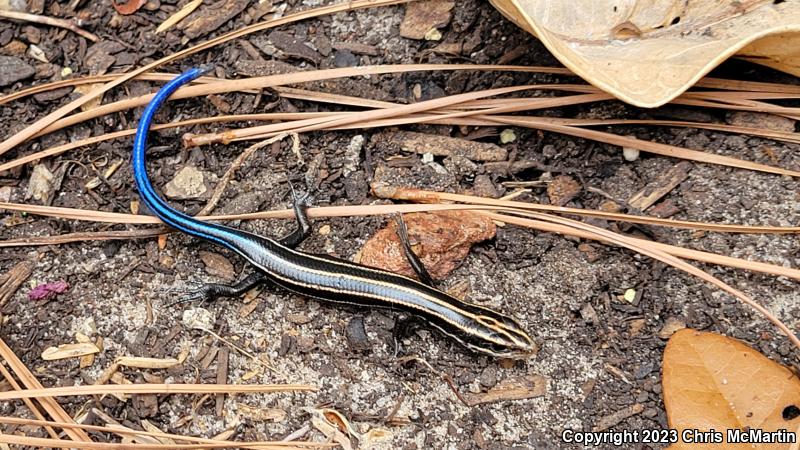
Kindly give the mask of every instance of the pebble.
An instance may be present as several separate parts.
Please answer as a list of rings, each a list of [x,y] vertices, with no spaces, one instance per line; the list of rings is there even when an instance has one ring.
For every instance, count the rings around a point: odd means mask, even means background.
[[[32,76],[35,74],[35,68],[19,58],[10,56],[0,56],[0,87],[7,86]]]
[[[173,179],[166,184],[164,191],[165,196],[174,199],[194,199],[199,198],[207,192],[207,188],[205,184],[205,174],[193,166],[186,166],[179,170]]]
[[[187,327],[191,329],[208,330],[213,330],[213,325],[216,319],[214,314],[210,311],[206,309],[198,307],[185,310],[182,316],[182,323]]]
[[[348,345],[350,349],[359,352],[364,352],[370,348],[368,336],[367,336],[364,323],[364,318],[361,316],[354,316],[348,323],[345,329],[345,333]]]
[[[34,168],[29,181],[28,188],[25,198],[27,199],[32,198],[47,203],[50,195],[52,182],[56,176],[43,164],[37,164]]]
[[[795,132],[795,120],[773,114],[744,111],[730,112],[726,117],[726,121],[731,125],[747,127],[763,128],[776,131],[787,132]]]
[[[202,251],[198,254],[205,265],[205,269],[208,274],[228,280],[233,280],[235,277],[235,271],[232,263],[225,257],[217,253],[206,251]]]
[[[512,129],[504,129],[500,134],[499,139],[500,137],[500,143],[503,144],[507,144],[515,141],[517,137],[516,136],[516,135]]]
[[[623,147],[623,156],[625,160],[630,162],[635,161],[639,158],[640,154],[640,150],[635,148],[625,147]]]

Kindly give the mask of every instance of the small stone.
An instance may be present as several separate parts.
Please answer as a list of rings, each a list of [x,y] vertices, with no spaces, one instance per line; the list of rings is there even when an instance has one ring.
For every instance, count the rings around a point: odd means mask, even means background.
[[[207,192],[207,188],[205,184],[205,173],[192,166],[184,166],[165,187],[164,194],[169,198],[182,200],[199,198]]]
[[[209,330],[213,330],[213,325],[216,319],[214,314],[209,310],[202,308],[192,308],[184,311],[182,318],[183,324],[190,329]]]
[[[673,334],[679,330],[686,328],[685,322],[680,319],[674,317],[670,317],[666,319],[666,320],[664,325],[658,333],[658,336],[662,339],[669,339]]]
[[[503,144],[507,144],[515,141],[517,137],[516,136],[515,132],[511,129],[506,129],[502,130],[499,137],[500,137],[500,143]]]
[[[311,322],[312,318],[306,314],[300,313],[289,313],[286,317],[289,322],[300,325],[306,324]]]
[[[21,12],[27,12],[27,2],[24,0],[6,0],[4,1],[0,1],[0,9],[5,9],[10,11]]]
[[[323,236],[329,235],[331,231],[331,229],[330,225],[326,224],[324,225],[323,225],[319,228],[318,233],[319,234]]]
[[[489,389],[494,387],[497,383],[497,370],[495,366],[489,366],[483,370],[479,378],[479,381],[482,387]]]
[[[623,147],[623,156],[625,160],[630,162],[635,161],[639,158],[640,153],[639,149],[627,147]]]
[[[55,176],[46,166],[45,164],[37,164],[34,168],[29,180],[28,189],[25,198],[27,199],[31,197],[47,204],[51,193],[52,180],[54,180]]]
[[[371,348],[364,324],[364,320],[362,316],[354,316],[348,323],[345,329],[345,333],[348,344],[351,350],[358,352],[363,352],[368,350]]]
[[[14,191],[14,187],[10,186],[2,186],[4,187],[0,187],[0,202],[8,203],[11,201],[12,195]],[[0,213],[4,212],[2,211],[4,210],[0,209]]]
[[[432,28],[425,34],[424,39],[428,41],[438,41],[442,39],[442,33],[436,28]]]
[[[680,210],[671,199],[667,199],[655,205],[648,210],[648,214],[661,218],[666,218],[670,217],[675,214],[681,211]]]
[[[43,63],[49,63],[49,59],[47,57],[45,53],[41,48],[34,44],[31,44],[28,49],[28,55],[34,59]]]
[[[597,314],[593,306],[589,303],[585,303],[582,307],[580,311],[581,316],[586,322],[591,324],[595,324],[599,323],[599,319]]]
[[[783,132],[789,132],[793,133],[795,130],[795,120],[785,117],[767,113],[743,111],[732,112],[727,115],[726,120],[729,124],[737,126],[759,128],[765,128],[771,130]]]
[[[235,277],[235,271],[232,263],[225,257],[217,253],[206,251],[202,251],[198,253],[205,266],[206,272],[210,275],[219,277],[228,280],[233,280]]]
[[[91,317],[87,317],[76,320],[74,327],[76,334],[82,334],[88,337],[93,336],[97,333],[97,329],[95,320]]]
[[[160,256],[159,257],[159,264],[164,267],[171,269],[175,267],[176,265],[176,259],[168,255],[162,255]]]
[[[0,87],[7,86],[24,79],[30,77],[35,74],[35,68],[24,62],[22,59],[10,56],[0,56]]]
[[[497,188],[494,184],[489,176],[485,174],[481,174],[476,176],[473,183],[473,191],[474,195],[481,197],[492,198],[497,198],[500,194]]]
[[[636,298],[637,291],[631,288],[626,290],[623,296],[624,300],[630,303],[632,303]]]
[[[0,50],[3,54],[14,57],[23,56],[27,50],[27,45],[20,40],[14,39],[6,44]],[[1,63],[0,68],[4,67]]]

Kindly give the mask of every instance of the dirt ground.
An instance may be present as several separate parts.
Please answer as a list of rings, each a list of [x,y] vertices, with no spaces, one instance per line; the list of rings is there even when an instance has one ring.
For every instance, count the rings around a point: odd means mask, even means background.
[[[559,439],[564,429],[658,429],[667,427],[659,373],[668,322],[740,338],[776,361],[790,365],[791,346],[770,324],[737,301],[685,274],[628,251],[510,226],[499,228],[495,239],[479,244],[444,283],[444,288],[468,282],[469,299],[515,316],[542,347],[533,360],[509,364],[468,352],[439,334],[420,330],[404,346],[450,377],[462,393],[482,393],[505,383],[526,379],[545,384],[542,394],[533,398],[468,407],[458,401],[448,384],[421,363],[397,361],[391,341],[395,313],[331,306],[268,287],[250,304],[231,298],[210,304],[164,308],[175,297],[167,288],[184,288],[198,281],[222,281],[229,261],[237,277],[248,270],[241,258],[205,242],[172,233],[163,249],[152,239],[2,249],[0,274],[21,260],[36,260],[34,274],[3,308],[2,337],[46,386],[93,383],[117,356],[175,357],[188,350],[186,363],[168,370],[121,369],[123,376],[133,382],[214,382],[227,355],[228,383],[308,383],[320,387],[316,393],[236,396],[217,404],[214,397],[142,396],[133,400],[66,398],[60,404],[73,415],[96,408],[134,428],[145,418],[164,431],[210,436],[233,428],[237,439],[281,439],[311,422],[307,408],[324,405],[345,414],[360,433],[379,426],[392,434],[382,448],[451,448],[455,449],[570,448]],[[310,133],[302,136],[302,167],[287,143],[256,155],[241,168],[215,213],[237,213],[288,207],[287,174],[296,185],[312,189],[315,205],[365,204],[377,201],[368,191],[378,167],[390,165],[389,173],[415,187],[463,192],[480,176],[499,194],[508,192],[503,182],[539,180],[568,173],[582,188],[568,206],[595,208],[612,197],[619,205],[678,161],[646,155],[627,163],[618,147],[533,130],[515,129],[517,140],[503,146],[518,160],[540,164],[515,174],[492,173],[480,162],[468,165],[437,159],[444,173],[412,154],[397,164],[398,151],[373,137],[375,130]],[[302,69],[383,63],[458,62],[558,65],[540,43],[508,23],[486,2],[469,0],[457,2],[451,23],[442,29],[443,41],[471,46],[462,57],[432,51],[439,43],[399,37],[405,7],[372,9],[311,20],[279,29],[312,48],[311,53],[276,50],[261,33],[206,51],[164,69],[175,72],[199,63],[214,63],[217,76],[258,75],[272,69],[273,58]],[[93,47],[66,30],[0,21],[0,45],[6,53],[11,42],[35,43],[45,51],[49,64],[18,56],[37,70],[33,76],[2,88],[4,94],[53,78],[66,65],[78,75],[127,69],[181,49],[188,32],[174,31],[155,36],[152,31],[175,7],[173,0],[153,0],[135,15],[121,17],[104,1],[80,7],[101,42]],[[800,224],[800,183],[790,178],[693,163],[687,179],[665,197],[677,208],[673,218],[727,223],[790,225]],[[56,157],[45,163],[53,170],[73,160],[51,202],[55,206],[126,212],[137,197],[129,164],[132,139],[120,139]],[[404,102],[518,83],[573,81],[550,75],[461,72],[409,74],[324,83],[325,90]],[[793,267],[800,267],[800,241],[797,236],[719,234],[657,228],[621,226],[663,242]],[[614,132],[795,169],[800,167],[798,146],[708,131],[663,128],[617,127]],[[217,145],[186,151],[179,146],[182,130],[153,133],[150,169],[154,184],[162,188],[185,165],[221,176],[246,144]],[[236,94],[174,102],[163,108],[162,120],[236,113],[320,110],[322,105],[278,98],[266,92],[256,105],[256,95]],[[800,323],[798,283],[787,279],[707,266],[706,270],[756,298],[796,329]],[[388,217],[315,220],[315,229],[329,224],[331,233],[312,235],[301,249],[351,258]],[[612,102],[542,112],[562,117],[693,118],[725,122],[726,112],[669,107],[647,111]],[[130,127],[142,111],[138,109],[92,121],[51,134],[6,154],[5,160],[74,139]],[[100,225],[5,213],[2,239],[108,229]],[[5,137],[79,94],[65,92],[14,102],[0,109]],[[43,361],[40,356],[45,347],[74,342],[76,332],[103,339],[103,350],[90,367],[80,369],[77,360]],[[767,81],[796,81],[763,68],[734,62],[725,64],[716,75]],[[102,159],[125,162],[117,173],[89,194],[83,185],[95,175],[78,168]],[[32,168],[0,175],[12,201],[24,201]],[[293,227],[288,220],[235,222],[240,229],[280,237]],[[27,296],[33,285],[65,279],[70,289],[50,300],[32,302]],[[257,357],[258,362],[202,331],[186,327],[184,318],[208,313],[216,335]],[[356,170],[344,176],[342,154],[356,135],[365,138]],[[253,13],[248,9],[191,44],[250,23]],[[153,85],[136,80],[106,96],[105,102],[148,91]],[[2,403],[0,415],[29,416],[23,403]],[[457,136],[458,128],[418,126],[406,129]],[[170,202],[196,214],[207,199]],[[545,187],[536,187],[521,200],[548,202]],[[318,4],[291,0],[287,12]],[[628,288],[639,293],[632,303],[621,299]],[[325,438],[312,427],[304,438],[320,441]],[[196,133],[221,129],[211,124],[190,130]],[[357,342],[362,320],[368,341]],[[496,134],[480,140],[498,143]],[[89,422],[104,424],[94,413]]]

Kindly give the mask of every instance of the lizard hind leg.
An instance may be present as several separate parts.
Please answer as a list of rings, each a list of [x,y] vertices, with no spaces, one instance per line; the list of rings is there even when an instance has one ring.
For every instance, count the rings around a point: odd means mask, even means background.
[[[291,233],[280,240],[281,244],[291,248],[295,248],[300,244],[311,234],[312,230],[309,218],[307,214],[308,203],[310,194],[306,193],[299,195],[295,190],[291,182],[289,184],[291,189],[293,200],[293,208],[297,224],[297,228]]]

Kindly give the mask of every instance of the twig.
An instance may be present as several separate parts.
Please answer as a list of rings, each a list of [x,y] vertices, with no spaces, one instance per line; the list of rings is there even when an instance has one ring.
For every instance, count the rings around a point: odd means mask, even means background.
[[[281,140],[287,136],[287,133],[283,133],[270,139],[265,140],[252,145],[243,151],[231,164],[215,188],[211,198],[207,204],[197,215],[203,216],[211,213],[219,201],[227,185],[233,177],[235,173],[244,162],[248,159],[258,150],[277,141]]]
[[[185,384],[174,383],[170,384],[135,384],[113,385],[86,385],[50,388],[39,388],[16,391],[10,391],[0,392],[0,400],[7,400],[29,398],[47,398],[69,396],[77,396],[111,394],[119,393],[126,394],[198,394],[205,393],[209,394],[226,393],[263,393],[309,391],[317,391],[316,387],[304,384],[287,384],[249,385]]]
[[[4,341],[0,338],[0,359],[9,365],[21,382],[28,390],[34,389],[41,389],[42,386],[37,379]],[[45,412],[56,421],[74,423],[72,418],[51,396],[44,396],[38,400]],[[91,441],[90,437],[83,430],[67,428],[65,432],[71,440],[71,446],[78,442],[86,443]],[[21,387],[11,376],[2,364],[0,364],[0,370],[15,390],[4,393],[10,394],[22,392]],[[37,408],[33,406],[32,410],[38,419],[43,419]],[[32,403],[25,402],[31,405]]]
[[[0,154],[4,153],[29,139],[34,135],[52,123],[107,91],[139,75],[169,62],[201,51],[254,32],[311,18],[341,12],[378,6],[406,3],[410,0],[353,0],[347,2],[300,12],[277,19],[263,21],[223,35],[197,45],[167,56],[120,76],[116,79],[55,110],[4,141],[0,143]],[[559,69],[568,73],[567,69]]]
[[[428,203],[436,203],[444,200],[469,201],[471,205],[439,204],[398,204],[376,205],[334,206],[310,208],[308,212],[310,217],[344,217],[453,210],[487,210],[526,215],[526,208],[548,211],[551,205],[540,205],[517,202],[504,202],[499,200],[407,189],[419,193],[417,198],[392,197],[388,195],[378,195],[387,198],[402,199]],[[800,231],[797,227],[752,227],[677,221],[640,216],[634,216],[590,210],[571,209],[562,207],[556,212],[646,224],[726,232],[777,233],[796,233]],[[640,239],[662,251],[678,257],[714,264],[792,278],[800,281],[800,270],[757,261],[752,261]],[[80,210],[76,209],[5,203],[0,203],[1,208],[60,218],[115,223],[159,223],[155,217]],[[197,217],[201,220],[249,220],[256,219],[293,218],[291,209],[244,214]],[[592,235],[581,231],[563,227],[556,231],[557,225],[537,222],[533,228],[545,231],[555,232],[594,240]],[[0,248],[23,245],[17,240],[0,241]]]
[[[91,425],[71,423],[57,422],[0,416],[0,423],[33,426],[66,428],[100,432],[125,436],[129,435],[134,436],[141,436],[158,437],[194,443],[220,444],[220,441],[211,439],[160,432],[151,432],[132,429],[121,425],[105,426]],[[306,443],[300,442],[294,443],[298,446],[283,447],[284,444],[274,441],[265,441],[263,442],[230,442],[231,445],[235,445],[239,448],[252,449],[257,449],[267,445],[280,446],[286,450],[294,448],[305,448],[323,446],[327,444]],[[96,414],[100,410],[94,410]]]
[[[172,232],[168,227],[160,227],[156,228],[140,229],[134,230],[67,233],[62,235],[50,236],[29,237],[0,241],[0,248],[6,247],[56,245],[77,242],[94,241],[121,240],[145,238],[153,237]]]
[[[34,14],[0,9],[0,17],[16,20],[38,23],[62,28],[67,29],[81,36],[94,42],[96,42],[100,39],[95,35],[80,28],[73,23],[67,20]]]

